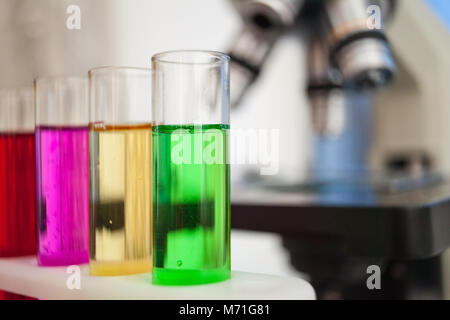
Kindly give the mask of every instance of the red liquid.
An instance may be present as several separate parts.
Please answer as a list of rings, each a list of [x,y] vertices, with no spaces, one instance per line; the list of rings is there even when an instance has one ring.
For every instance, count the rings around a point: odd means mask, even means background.
[[[36,206],[35,157],[35,138],[33,133],[20,133],[8,134],[0,133],[0,257],[9,257],[31,255],[36,254],[37,248],[36,224],[35,219]],[[7,293],[0,291],[0,299],[23,299],[23,297]]]
[[[36,299],[29,297],[16,294],[3,291],[0,291],[0,300],[38,300]]]

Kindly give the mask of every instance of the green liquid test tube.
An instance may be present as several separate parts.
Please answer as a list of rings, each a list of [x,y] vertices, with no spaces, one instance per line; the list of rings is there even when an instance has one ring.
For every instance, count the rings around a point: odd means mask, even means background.
[[[211,283],[230,279],[230,170],[227,162],[229,121],[228,110],[228,56],[213,52],[184,51],[163,53],[153,57],[154,78],[153,83],[153,106],[155,122],[153,129],[153,192],[154,196],[153,243],[153,283],[161,285],[189,285]]]

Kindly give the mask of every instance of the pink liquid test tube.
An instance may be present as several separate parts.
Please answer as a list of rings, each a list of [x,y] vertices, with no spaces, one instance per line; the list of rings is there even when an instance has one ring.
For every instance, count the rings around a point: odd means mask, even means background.
[[[73,78],[40,78],[35,81],[36,99],[36,145],[38,221],[38,263],[42,266],[62,266],[87,263],[89,259],[89,163],[88,112],[88,78]]]

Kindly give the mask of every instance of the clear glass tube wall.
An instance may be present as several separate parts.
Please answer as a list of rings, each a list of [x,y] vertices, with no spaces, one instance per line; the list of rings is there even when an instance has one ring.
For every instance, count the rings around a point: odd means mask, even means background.
[[[106,67],[90,70],[90,86],[91,108],[90,122],[91,202],[90,271],[92,275],[120,275],[147,272],[151,271],[151,238],[152,180],[151,166],[152,162],[152,146],[151,142],[152,126],[151,95],[151,71],[147,69]]]
[[[153,131],[154,160],[153,164],[154,180],[154,190],[153,283],[167,285],[185,285],[215,282],[230,278],[230,195],[228,153],[229,107],[229,57],[221,53],[202,51],[182,51],[157,54],[152,58],[153,76],[153,105],[155,125]]]
[[[68,77],[56,77],[54,78],[40,78],[35,81],[36,107],[36,149],[38,209],[38,222],[39,242],[38,261],[40,265],[49,266],[67,265],[87,263],[89,258],[89,226],[88,222],[89,214],[89,150],[88,127],[88,78]]]

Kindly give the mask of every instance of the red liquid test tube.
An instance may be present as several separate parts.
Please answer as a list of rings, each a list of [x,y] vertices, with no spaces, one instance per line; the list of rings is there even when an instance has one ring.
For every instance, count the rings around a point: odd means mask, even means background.
[[[10,90],[0,90],[0,257],[11,257],[32,255],[36,254],[37,248],[36,221],[35,217],[36,207],[35,141],[34,126],[34,99],[33,88],[28,89]],[[0,300],[14,300],[31,299],[26,297],[6,292],[0,290]]]

